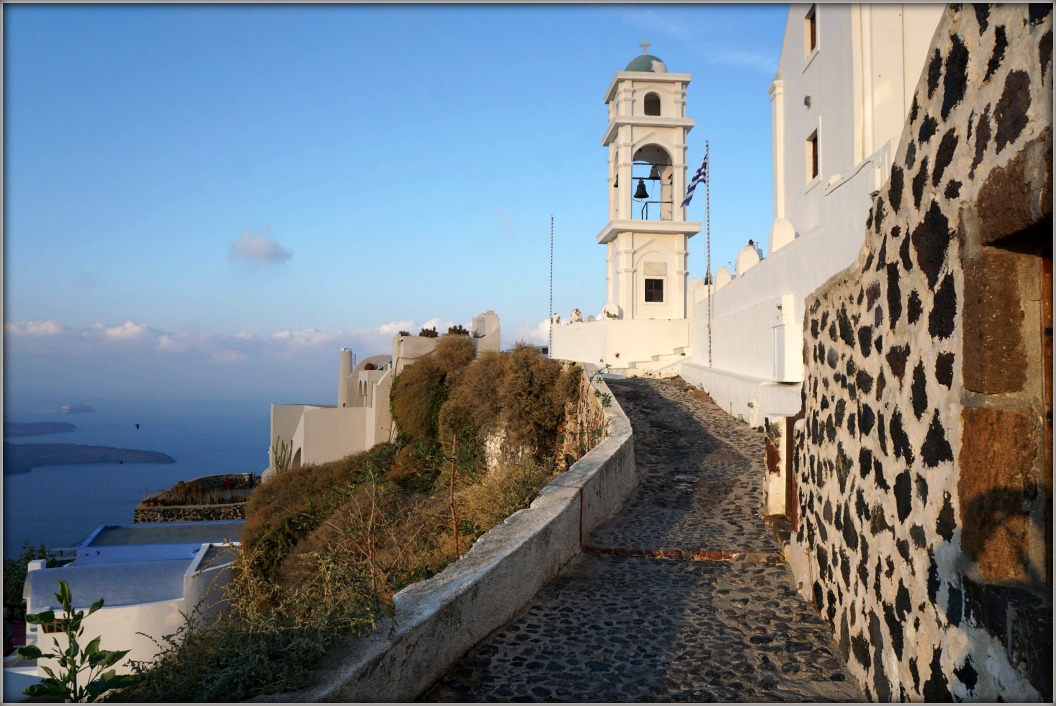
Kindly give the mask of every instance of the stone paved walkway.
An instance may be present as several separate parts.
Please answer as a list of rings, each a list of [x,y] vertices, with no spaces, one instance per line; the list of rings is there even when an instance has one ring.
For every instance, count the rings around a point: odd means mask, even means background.
[[[761,499],[763,436],[694,395],[689,384],[676,380],[621,380],[608,383],[634,427],[639,486],[634,496],[585,542],[589,550],[572,561],[533,601],[522,616],[490,634],[420,698],[424,701],[572,701],[593,702],[662,701],[852,701],[864,700],[834,652],[829,628],[796,593],[777,546],[758,514]],[[721,551],[736,552],[734,561],[686,560]]]

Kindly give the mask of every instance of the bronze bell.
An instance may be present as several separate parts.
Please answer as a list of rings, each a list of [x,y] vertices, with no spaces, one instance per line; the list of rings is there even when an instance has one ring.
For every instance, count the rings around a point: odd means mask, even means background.
[[[649,195],[644,184],[644,180],[640,177],[634,195],[634,199],[645,199],[649,197]]]
[[[660,175],[658,169],[656,165],[652,165],[648,178],[651,180],[660,180]]]

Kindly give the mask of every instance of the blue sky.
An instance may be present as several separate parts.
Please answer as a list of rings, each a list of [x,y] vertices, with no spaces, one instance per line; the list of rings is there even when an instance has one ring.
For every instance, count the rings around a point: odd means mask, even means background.
[[[594,241],[607,216],[604,90],[647,41],[671,71],[694,74],[686,102],[696,125],[689,137],[689,164],[698,165],[710,140],[713,268],[729,262],[750,237],[765,242],[772,216],[769,85],[776,71],[787,14],[787,5],[289,5],[4,5],[4,230],[5,388],[8,401],[41,394],[77,403],[76,396],[195,395],[328,402],[336,395],[337,350],[349,345],[361,356],[387,351],[392,333],[430,323],[468,325],[473,315],[490,308],[501,316],[504,344],[546,338],[550,213],[555,217],[554,306],[564,317],[574,307],[596,314],[605,303],[605,250]],[[691,239],[690,276],[704,276],[704,233]],[[706,205],[699,190],[688,217],[704,221]]]

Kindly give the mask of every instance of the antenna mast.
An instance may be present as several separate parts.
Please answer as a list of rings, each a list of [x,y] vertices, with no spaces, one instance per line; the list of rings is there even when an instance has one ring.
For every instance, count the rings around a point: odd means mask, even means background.
[[[550,258],[549,281],[549,311],[548,326],[549,336],[547,352],[547,357],[552,358],[552,352],[553,306],[553,265],[554,243],[554,216],[552,212],[550,215]]]

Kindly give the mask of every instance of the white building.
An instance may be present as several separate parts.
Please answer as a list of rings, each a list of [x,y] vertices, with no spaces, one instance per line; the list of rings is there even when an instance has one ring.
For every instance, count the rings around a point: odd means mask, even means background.
[[[687,259],[689,238],[700,230],[701,223],[686,221],[682,199],[687,187],[686,142],[695,120],[686,117],[686,91],[691,75],[668,73],[662,60],[644,53],[615,75],[605,94],[609,122],[601,143],[608,148],[609,188],[608,220],[597,236],[597,242],[607,247],[607,304],[597,320],[577,321],[553,329],[551,357],[611,366],[615,370],[674,374],[690,343],[690,317]]]
[[[76,559],[64,567],[46,568],[44,560],[31,561],[24,591],[28,614],[54,610],[59,617],[62,610],[55,597],[61,579],[68,583],[76,610],[85,610],[102,597],[103,607],[83,620],[86,638],[100,636],[102,649],[130,651],[115,667],[119,673],[131,673],[130,661],[152,661],[164,636],[175,633],[196,610],[204,618],[218,610],[222,596],[219,590],[229,579],[243,521],[184,522],[100,526],[77,548]],[[54,660],[40,660],[5,669],[5,701],[21,697],[21,689],[47,675],[41,667],[57,668]],[[38,646],[43,652],[54,652],[53,638],[57,639],[62,650],[67,647],[65,636],[44,626],[27,625],[26,644]]]
[[[336,405],[292,404],[272,404],[270,439],[291,445],[291,468],[332,461],[369,449],[378,443],[390,441],[392,434],[392,421],[389,403],[389,394],[394,377],[416,359],[431,352],[440,339],[398,334],[393,337],[391,355],[372,356],[356,363],[352,351],[346,348],[340,352]],[[490,310],[473,318],[470,336],[477,351],[500,350],[500,324],[498,315]],[[261,474],[264,482],[276,472],[272,448],[269,452],[269,467]]]
[[[791,6],[778,71],[771,86],[774,222],[769,234],[767,259],[759,261],[757,248],[747,246],[739,252],[735,274],[719,267],[713,287],[698,286],[692,301],[691,359],[681,365],[682,378],[703,387],[722,408],[756,426],[768,418],[796,415],[801,406],[804,297],[855,260],[864,241],[864,228],[873,195],[888,175],[911,104],[911,99],[945,5],[891,5],[799,4]]]

